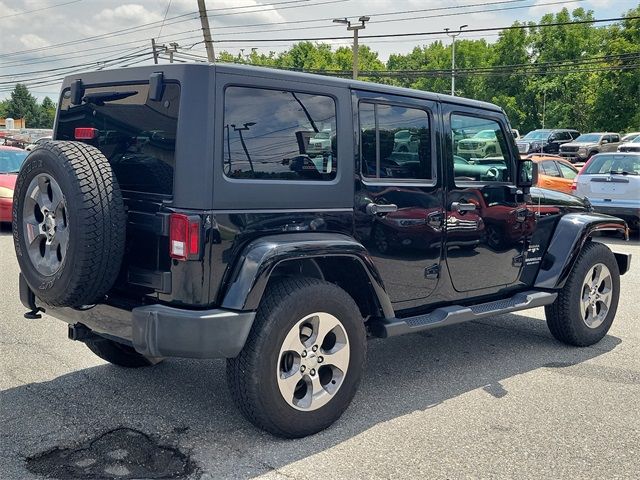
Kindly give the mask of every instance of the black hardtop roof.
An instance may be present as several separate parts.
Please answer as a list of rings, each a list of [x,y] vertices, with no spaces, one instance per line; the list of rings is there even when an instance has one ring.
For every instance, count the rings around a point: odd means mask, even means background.
[[[504,112],[499,106],[486,102],[464,98],[412,89],[381,84],[307,73],[247,65],[220,63],[213,64],[199,63],[187,63],[183,64],[167,64],[96,71],[76,74],[66,77],[63,82],[63,89],[69,86],[74,80],[81,79],[85,85],[97,84],[122,83],[130,81],[146,81],[153,72],[163,72],[167,78],[178,79],[195,74],[206,75],[213,71],[245,76],[266,77],[286,81],[356,89],[424,99],[455,104],[498,112]]]

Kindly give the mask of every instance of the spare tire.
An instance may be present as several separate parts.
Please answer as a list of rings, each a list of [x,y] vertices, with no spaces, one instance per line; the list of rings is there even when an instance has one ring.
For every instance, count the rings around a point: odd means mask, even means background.
[[[49,305],[75,307],[92,304],[101,299],[113,285],[120,270],[124,249],[126,223],[124,205],[119,185],[108,161],[97,148],[79,142],[51,141],[37,146],[25,160],[17,179],[14,195],[12,218],[14,244],[19,264],[24,278],[37,297]]]

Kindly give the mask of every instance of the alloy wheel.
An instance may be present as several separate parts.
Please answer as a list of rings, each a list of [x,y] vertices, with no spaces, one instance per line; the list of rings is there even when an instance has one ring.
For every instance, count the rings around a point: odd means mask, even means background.
[[[42,276],[52,276],[60,269],[66,256],[69,239],[69,230],[66,200],[57,182],[50,175],[42,173],[37,175],[29,184],[23,208],[23,221],[24,235],[27,245],[27,251],[33,265]]]
[[[344,327],[338,318],[328,313],[318,312],[307,316],[296,323],[287,334],[280,349],[277,362],[277,380],[280,393],[288,404],[295,409],[305,411],[313,411],[327,404],[335,395],[342,385],[348,370],[350,355],[349,341]]]

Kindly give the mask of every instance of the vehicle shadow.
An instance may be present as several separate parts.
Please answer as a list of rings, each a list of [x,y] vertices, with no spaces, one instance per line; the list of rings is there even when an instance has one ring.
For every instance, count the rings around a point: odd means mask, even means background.
[[[212,478],[249,478],[290,464],[344,442],[379,424],[414,412],[435,408],[442,403],[473,390],[483,389],[491,403],[511,394],[504,380],[543,368],[566,368],[566,375],[572,375],[574,366],[612,350],[621,343],[620,339],[608,335],[596,346],[582,349],[567,347],[555,341],[548,332],[544,321],[528,316],[511,314],[489,319],[386,340],[372,339],[368,345],[368,359],[363,382],[352,406],[334,426],[312,437],[301,440],[283,440],[260,431],[245,421],[234,407],[225,384],[225,361],[168,360],[154,367],[132,370],[105,365],[79,370],[42,383],[32,383],[0,392],[0,424],[4,425],[0,441],[0,450],[11,456],[25,458],[53,448],[74,446],[78,439],[123,427],[135,429],[178,446]],[[41,354],[33,349],[31,355]]]
[[[8,223],[0,222],[0,236],[7,236],[12,235],[12,228],[10,223]]]

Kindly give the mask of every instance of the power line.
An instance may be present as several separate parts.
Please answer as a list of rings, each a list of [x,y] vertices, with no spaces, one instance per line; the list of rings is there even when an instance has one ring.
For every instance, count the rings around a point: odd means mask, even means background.
[[[168,13],[171,6],[172,0],[169,0],[166,7],[162,23],[159,30],[158,37],[162,34],[162,31],[167,18]]]
[[[66,2],[39,8],[25,11],[22,11],[0,17],[0,20],[4,20],[10,18],[27,14],[39,12],[59,7],[77,3],[78,3],[84,0],[72,0]]]
[[[524,29],[539,28],[544,28],[560,26],[586,24],[609,22],[624,20],[640,19],[640,16],[628,16],[626,17],[619,17],[596,20],[586,20],[529,25],[514,25],[510,26],[469,29],[464,31],[469,33]],[[282,38],[260,39],[227,39],[213,40],[217,43],[252,43],[289,42],[309,41],[344,40],[350,40],[352,37],[344,36],[334,37],[326,36],[324,37]],[[420,36],[442,35],[446,33],[443,29],[436,31],[387,34],[363,35],[361,39],[388,38]]]

